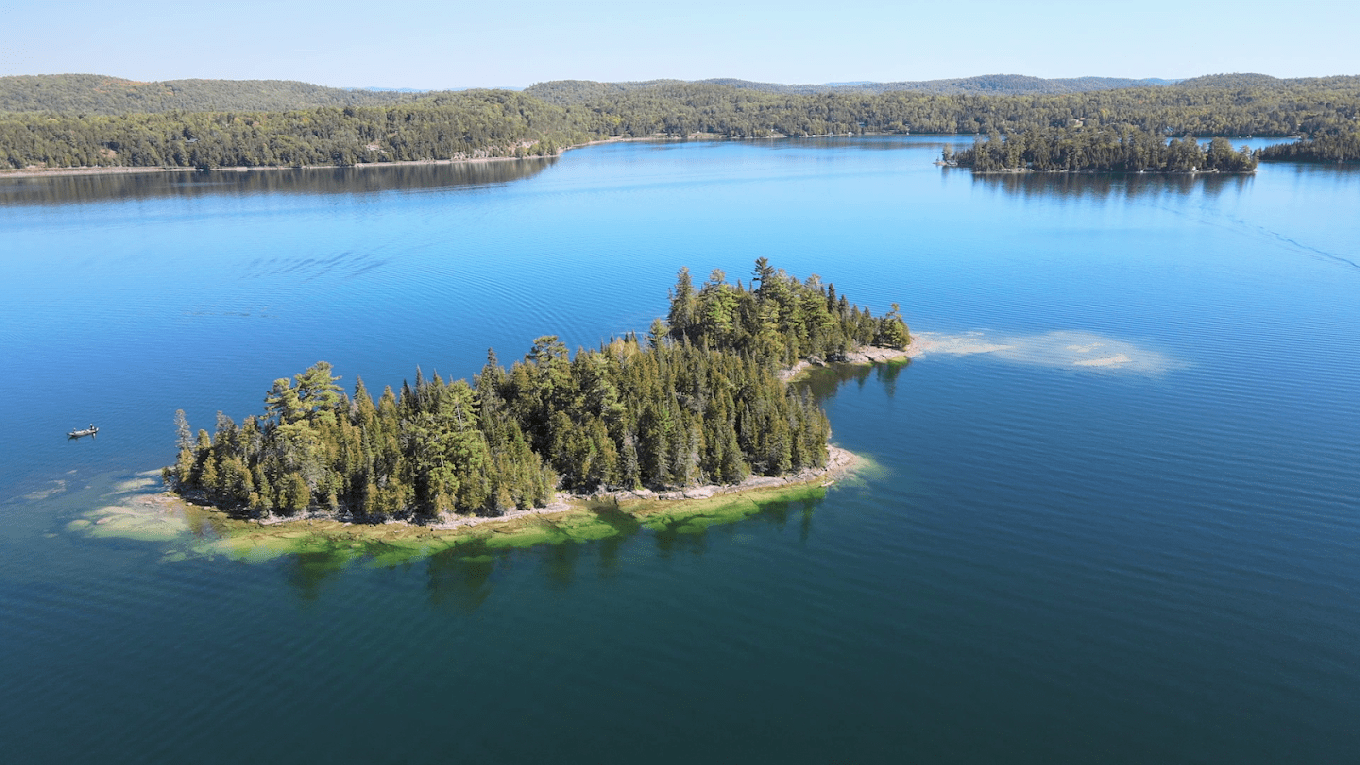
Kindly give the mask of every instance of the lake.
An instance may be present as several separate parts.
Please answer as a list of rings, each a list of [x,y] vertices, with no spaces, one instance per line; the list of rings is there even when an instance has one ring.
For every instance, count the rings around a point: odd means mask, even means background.
[[[1348,761],[1360,747],[1360,177],[1357,167],[1265,163],[1255,176],[981,175],[931,165],[948,138],[919,137],[610,144],[547,159],[455,166],[0,179],[0,401],[0,737],[10,762],[691,762],[755,759],[791,762],[1279,763]],[[905,366],[821,371],[808,382],[828,409],[836,443],[872,459],[872,466],[815,501],[788,504],[697,533],[650,532],[487,554],[444,554],[395,566],[306,555],[256,562],[189,554],[173,543],[89,538],[66,524],[119,498],[174,455],[174,409],[210,431],[218,409],[238,419],[260,410],[271,382],[327,359],[349,389],[359,376],[375,392],[416,375],[471,376],[493,348],[506,365],[546,333],[584,347],[650,324],[681,266],[747,280],[757,256],[801,278],[814,273],[878,315],[895,301],[928,353]],[[66,441],[65,432],[95,422],[98,440]]]

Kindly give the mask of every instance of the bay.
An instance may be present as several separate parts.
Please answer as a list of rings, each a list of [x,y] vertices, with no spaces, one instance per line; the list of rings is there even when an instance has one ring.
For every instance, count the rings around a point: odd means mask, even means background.
[[[1360,582],[1354,565],[1360,537],[1360,339],[1360,172],[1346,167],[1269,163],[1254,176],[972,175],[931,165],[947,138],[909,137],[600,145],[547,160],[457,166],[6,180],[0,187],[0,395],[6,427],[0,455],[0,736],[14,761],[448,761],[682,761],[768,757],[790,761],[1337,762],[1360,748]],[[801,277],[814,272],[878,314],[894,302],[931,351],[906,367],[829,371],[814,377],[840,445],[873,458],[875,467],[814,503],[797,503],[699,533],[649,533],[486,555],[447,555],[390,568],[301,556],[263,563],[165,556],[165,545],[73,535],[65,524],[173,456],[172,411],[183,406],[195,428],[258,411],[271,381],[324,359],[376,391],[423,372],[469,377],[493,347],[506,364],[544,333],[587,347],[660,316],[679,266],[745,279],[758,256]],[[99,439],[66,442],[65,431],[95,421]]]

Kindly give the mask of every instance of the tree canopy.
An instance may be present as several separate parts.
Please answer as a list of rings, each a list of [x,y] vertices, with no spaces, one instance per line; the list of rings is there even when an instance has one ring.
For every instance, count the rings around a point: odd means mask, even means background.
[[[276,379],[265,397],[265,410],[238,423],[219,412],[215,432],[191,435],[182,413],[177,413],[178,458],[165,472],[167,483],[183,494],[200,492],[217,505],[247,514],[322,512],[369,522],[392,518],[432,518],[451,513],[489,515],[545,505],[559,488],[575,492],[738,483],[751,474],[777,476],[825,465],[830,428],[825,414],[809,394],[786,385],[776,371],[803,357],[838,358],[866,343],[907,344],[910,340],[897,308],[876,319],[814,276],[800,280],[757,260],[750,287],[728,284],[719,270],[697,289],[683,268],[671,297],[669,323],[658,320],[645,340],[631,334],[574,354],[555,336],[540,336],[523,358],[504,369],[493,352],[473,381],[426,378],[420,370],[396,392],[389,387],[375,400],[360,379],[350,395],[342,391],[330,365],[322,361],[296,376]]]
[[[1003,170],[1072,171],[1090,170],[1133,172],[1189,172],[1193,171],[1252,172],[1257,166],[1257,155],[1245,147],[1236,151],[1226,138],[1216,137],[1203,146],[1191,136],[1169,141],[1159,136],[1129,125],[1049,129],[1002,136],[994,134],[975,142],[972,148],[957,153],[946,149],[942,154],[942,161],[982,172]]]

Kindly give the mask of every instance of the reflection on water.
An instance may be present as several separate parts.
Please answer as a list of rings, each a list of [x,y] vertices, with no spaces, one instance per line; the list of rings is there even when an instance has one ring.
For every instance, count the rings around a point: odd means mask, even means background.
[[[286,579],[303,601],[315,601],[320,595],[323,583],[346,568],[346,560],[328,551],[320,551],[294,554],[285,558],[284,569]]]
[[[491,594],[491,578],[497,564],[497,556],[487,549],[484,543],[475,543],[464,548],[447,550],[429,558],[427,565],[427,587],[430,604],[440,607],[448,607],[456,611],[467,614],[474,613]]]
[[[1116,199],[1130,200],[1141,197],[1157,196],[1169,193],[1182,196],[1198,192],[1213,198],[1226,190],[1242,191],[1254,182],[1255,175],[1245,174],[1198,173],[1194,174],[1051,172],[1028,172],[1024,173],[988,173],[971,175],[974,185],[1009,194],[1051,200],[1055,198],[1074,198],[1099,200]]]
[[[282,169],[144,172],[11,177],[0,176],[0,205],[31,204],[60,204],[169,197],[192,198],[213,195],[258,194],[364,194],[395,190],[405,191],[473,185],[502,184],[534,176],[556,162],[556,157],[442,164],[380,165],[316,169]]]
[[[897,380],[903,370],[910,366],[912,360],[907,358],[887,363],[868,364],[835,364],[818,369],[814,369],[794,383],[805,388],[820,402],[831,397],[842,384],[853,382],[861,388],[872,378],[882,384],[886,395],[889,399],[895,394]]]
[[[445,550],[427,559],[427,588],[431,604],[471,614],[491,597],[496,570],[531,555],[537,559],[547,585],[557,591],[569,590],[583,573],[589,574],[592,559],[597,577],[614,577],[628,557],[626,549],[651,535],[656,552],[665,559],[683,553],[701,555],[709,551],[710,535],[720,528],[738,528],[743,524],[762,524],[781,530],[796,522],[800,544],[806,544],[811,536],[814,516],[824,496],[761,503],[759,511],[733,524],[704,525],[704,516],[684,516],[666,519],[659,528],[647,533],[635,518],[603,503],[593,509],[599,517],[614,515],[619,533],[596,541],[581,542],[568,539],[521,550],[493,549],[481,541]],[[323,564],[309,556],[296,556],[286,565],[302,599],[314,598],[321,581],[353,561],[336,554],[329,564]],[[306,557],[304,565],[295,561]]]

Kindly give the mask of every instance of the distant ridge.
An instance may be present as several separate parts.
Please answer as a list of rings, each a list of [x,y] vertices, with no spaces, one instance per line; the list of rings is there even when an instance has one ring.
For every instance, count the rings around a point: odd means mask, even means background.
[[[88,74],[0,76],[0,112],[55,112],[65,114],[112,115],[134,113],[237,111],[281,111],[329,106],[388,105],[427,96],[424,92],[381,91],[338,88],[282,80],[215,80],[193,79],[158,82],[138,82],[109,76]]]
[[[1254,87],[1275,85],[1282,81],[1278,78],[1268,75],[1256,73],[1233,73],[1229,74],[1215,74],[1196,77],[1183,81],[1188,86],[1224,87]]]
[[[113,115],[139,113],[234,111],[280,111],[328,106],[376,106],[408,102],[466,88],[451,88],[440,91],[393,87],[337,88],[283,80],[229,80],[189,79],[158,82],[141,82],[97,74],[55,74],[0,77],[0,112],[54,112],[64,114]],[[840,92],[875,94],[893,91],[915,91],[948,95],[960,94],[999,95],[1056,94],[1085,91],[1173,84],[1172,80],[1089,77],[1050,80],[1020,75],[986,75],[956,79],[892,83],[854,82],[819,85],[787,85],[720,78],[691,83],[670,79],[623,83],[603,83],[570,80],[542,83],[523,90],[530,95],[557,103],[578,102],[649,87],[690,84],[718,85],[762,92],[801,95]]]
[[[1011,95],[1055,94],[1124,88],[1170,85],[1178,81],[1152,78],[1139,79],[1096,77],[1049,79],[1013,74],[991,74],[972,77],[923,81],[907,81],[883,83],[869,82],[852,82],[817,85],[782,85],[750,82],[733,79],[712,79],[705,82],[766,91],[805,94],[852,91],[871,93],[898,91],[913,91],[948,95],[971,94]]]
[[[1048,95],[1139,87],[1156,87],[1174,85],[1180,81],[1154,78],[1136,79],[1096,77],[1049,79],[1014,74],[996,74],[964,78],[923,81],[909,81],[885,83],[865,82],[851,82],[816,85],[789,85],[755,82],[730,78],[717,78],[693,82],[666,79],[636,82],[609,83],[575,80],[551,81],[530,86],[525,92],[536,97],[556,103],[582,102],[634,90],[680,85],[715,85],[762,92],[792,95],[812,95],[830,93],[853,93],[876,94],[901,91],[919,92],[942,95]]]
[[[615,83],[573,80],[543,82],[526,88],[452,88],[433,92],[411,88],[337,88],[284,80],[225,80],[191,79],[156,82],[139,82],[110,76],[90,74],[25,75],[0,77],[0,113],[42,112],[73,116],[124,115],[137,113],[274,112],[331,107],[389,106],[417,102],[436,103],[459,91],[518,90],[535,99],[561,106],[636,96],[643,90],[667,98],[708,100],[733,91],[793,96],[834,95],[876,96],[891,93],[912,93],[946,96],[1047,96],[1137,88],[1248,89],[1280,90],[1295,87],[1352,87],[1360,78],[1353,76],[1280,79],[1262,73],[1210,74],[1185,80],[1088,77],[1049,79],[1013,74],[995,74],[964,78],[883,83],[847,82],[818,85],[788,85],[719,78],[691,82],[673,79]]]

